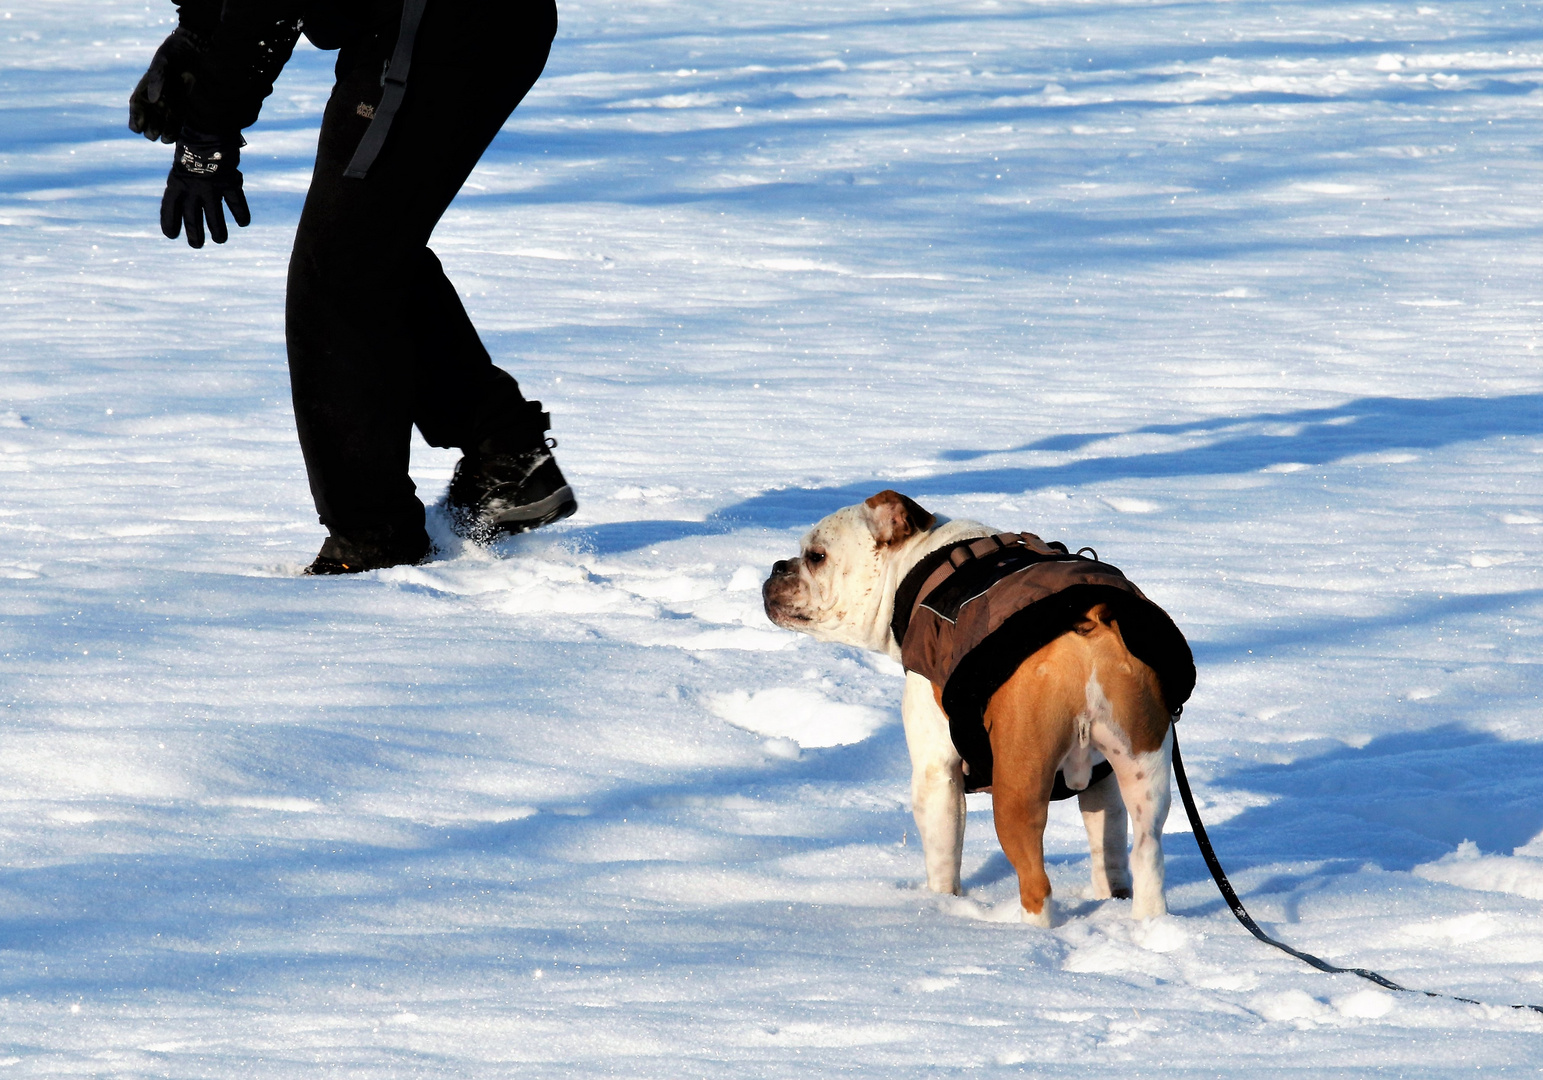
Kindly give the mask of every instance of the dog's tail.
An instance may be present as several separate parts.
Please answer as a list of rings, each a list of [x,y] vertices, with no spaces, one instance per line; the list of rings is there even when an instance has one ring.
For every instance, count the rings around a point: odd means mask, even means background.
[[[1099,603],[1090,607],[1073,629],[1085,642],[1089,656],[1104,683],[1104,689],[1129,710],[1122,722],[1133,742],[1147,748],[1161,745],[1171,722],[1169,711],[1164,703],[1160,681],[1155,671],[1129,650],[1118,622],[1107,604]]]
[[[1085,637],[1091,636],[1100,631],[1112,631],[1118,635],[1118,625],[1110,613],[1108,603],[1099,603],[1092,606],[1073,627],[1074,632]]]

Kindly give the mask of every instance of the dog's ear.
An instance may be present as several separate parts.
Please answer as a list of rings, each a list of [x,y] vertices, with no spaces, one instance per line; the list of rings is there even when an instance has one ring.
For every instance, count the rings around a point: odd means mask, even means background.
[[[897,545],[917,534],[932,528],[936,520],[934,515],[906,496],[892,490],[885,490],[865,500],[866,516],[877,545],[881,547]]]

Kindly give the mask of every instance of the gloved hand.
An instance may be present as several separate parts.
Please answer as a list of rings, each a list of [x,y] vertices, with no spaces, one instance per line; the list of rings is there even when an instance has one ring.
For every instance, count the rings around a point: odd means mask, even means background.
[[[229,238],[221,203],[228,203],[233,218],[239,226],[246,227],[252,218],[242,189],[242,175],[238,168],[242,141],[240,136],[211,136],[184,129],[177,144],[175,161],[169,174],[161,208],[162,233],[169,239],[177,238],[185,222],[188,244],[195,249],[204,245],[204,222],[207,218],[209,235],[217,243],[223,244]]]
[[[180,26],[158,48],[149,66],[132,93],[129,103],[129,128],[153,141],[158,139],[166,143],[175,142],[183,126],[187,91],[195,81],[193,71],[200,47],[196,38]]]

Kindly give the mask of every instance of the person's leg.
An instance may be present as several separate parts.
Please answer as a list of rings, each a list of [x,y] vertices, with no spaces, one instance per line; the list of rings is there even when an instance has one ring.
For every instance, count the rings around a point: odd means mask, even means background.
[[[526,401],[512,377],[493,365],[436,257],[426,249],[420,259],[413,316],[416,321],[414,420],[429,443],[463,450],[447,495],[447,509],[457,532],[481,542],[528,530],[568,516],[577,509],[574,495],[549,451],[546,436],[548,419],[539,402]],[[486,73],[508,70],[501,47],[483,63],[464,63],[490,40],[485,32],[473,43],[456,35],[469,24],[446,25],[444,34],[431,38],[422,55],[430,74],[423,76],[416,102],[420,117],[452,117],[461,134],[446,143],[439,124],[432,126],[436,149],[452,146],[468,173],[516,103],[509,93],[524,94],[521,81],[490,81]],[[398,147],[415,146],[410,135]]]
[[[548,424],[540,403],[525,400],[515,379],[493,363],[463,307],[459,296],[433,252],[425,247],[417,261],[414,288],[415,302],[410,314],[414,353],[414,421],[428,444],[475,454],[480,445],[491,440],[505,443],[510,450],[541,446]]]
[[[381,159],[406,159],[417,168],[431,205],[448,204],[539,75],[556,28],[556,12],[551,0],[457,0],[453,3],[431,2],[414,53],[409,92]],[[414,348],[413,419],[430,445],[459,448],[470,454],[487,442],[524,449],[542,444],[547,424],[539,402],[526,401],[513,377],[494,365],[437,257],[426,246],[417,257],[413,301],[409,308]],[[438,158],[439,165],[425,170],[420,161]]]
[[[379,157],[363,180],[342,177],[380,95],[379,70],[392,41],[365,42],[340,56],[338,82],[326,108],[315,170],[291,257],[286,327],[297,424],[318,513],[334,537],[386,538],[382,560],[415,562],[411,548],[428,549],[421,506],[406,467],[425,364],[456,350],[422,350],[423,312],[445,307],[421,292],[429,235],[477,160],[543,67],[556,21],[550,1],[527,4],[431,0],[420,34],[405,99]],[[501,383],[479,342],[469,355],[471,366],[484,365],[483,381]],[[463,347],[476,337],[456,299],[452,312],[465,324],[452,332]]]

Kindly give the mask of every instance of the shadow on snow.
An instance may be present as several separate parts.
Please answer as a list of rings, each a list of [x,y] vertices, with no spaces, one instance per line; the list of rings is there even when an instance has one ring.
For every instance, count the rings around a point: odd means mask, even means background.
[[[594,969],[593,935],[612,936],[634,964],[647,953],[666,965],[690,963],[678,950],[707,947],[695,938],[676,943],[649,939],[672,924],[669,903],[632,900],[628,928],[600,911],[578,924],[531,925],[526,907],[532,895],[583,887],[584,880],[647,864],[573,862],[559,855],[581,822],[666,819],[682,798],[795,790],[807,784],[905,775],[903,736],[895,724],[861,744],[806,753],[801,760],[748,769],[698,770],[656,782],[623,784],[586,802],[584,820],[551,811],[515,821],[419,827],[419,842],[401,847],[329,838],[253,847],[237,855],[112,855],[0,873],[9,911],[0,920],[0,940],[8,957],[4,992],[67,996],[117,987],[126,992],[198,992],[239,984],[258,991],[289,985],[296,974],[393,970],[419,953],[425,940],[467,977],[506,979],[510,964],[558,963],[566,957]],[[1233,875],[1262,864],[1313,862],[1311,871],[1276,875],[1244,890],[1244,897],[1296,892],[1318,880],[1357,871],[1367,863],[1402,872],[1448,853],[1467,838],[1487,852],[1507,853],[1543,830],[1543,743],[1508,741],[1454,724],[1390,736],[1283,765],[1252,766],[1211,780],[1206,787],[1267,792],[1278,797],[1210,829],[1220,856]],[[829,835],[757,836],[755,861],[853,844],[889,843],[898,810],[829,822]],[[723,899],[719,919],[736,952],[779,946],[757,911],[787,907],[783,901]],[[1189,837],[1169,835],[1169,883],[1204,881],[1206,873]],[[443,905],[435,926],[396,925],[395,910],[430,900]],[[964,884],[975,890],[1011,877],[1011,866],[996,852]],[[284,933],[310,924],[322,933],[306,952],[270,952]],[[769,940],[751,947],[739,934],[741,922]],[[1209,914],[1223,903],[1215,897],[1180,914]],[[976,814],[971,829],[989,828],[990,816]],[[1089,907],[1072,900],[1070,915]]]
[[[891,486],[921,499],[975,494],[1018,493],[1052,487],[1072,487],[1122,480],[1242,474],[1286,463],[1323,467],[1353,456],[1399,450],[1432,450],[1460,443],[1498,437],[1543,435],[1543,394],[1521,394],[1502,397],[1360,398],[1339,406],[1142,427],[1131,431],[1064,435],[999,450],[965,449],[943,452],[943,460],[967,461],[990,455],[1072,451],[1119,435],[1146,434],[1211,437],[1202,445],[1141,454],[1098,456],[1048,465],[1011,465],[951,472],[923,478],[876,475],[872,479],[832,487],[784,489],[762,493],[713,513],[703,521],[649,520],[609,523],[570,530],[566,536],[584,548],[606,556],[694,536],[719,535],[743,528],[786,529],[807,527],[836,508],[855,503]]]

